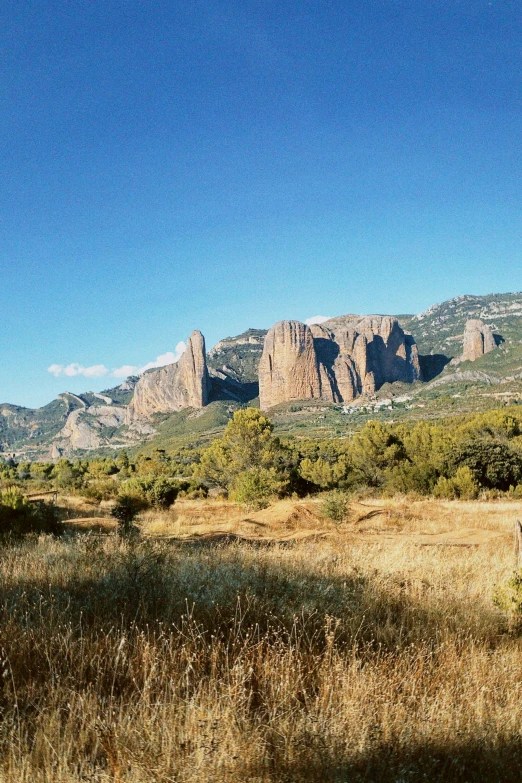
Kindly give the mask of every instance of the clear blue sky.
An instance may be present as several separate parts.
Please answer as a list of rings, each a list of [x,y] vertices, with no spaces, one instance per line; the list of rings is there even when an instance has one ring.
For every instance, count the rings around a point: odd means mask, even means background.
[[[462,294],[522,289],[522,6],[519,0],[202,0],[4,0],[0,5],[0,287],[1,347],[0,400],[37,407],[63,391],[99,390],[118,383],[112,377],[54,376],[48,366],[142,366],[176,347],[195,327],[203,330],[209,347],[220,338],[279,320],[351,312],[419,312],[434,302]]]

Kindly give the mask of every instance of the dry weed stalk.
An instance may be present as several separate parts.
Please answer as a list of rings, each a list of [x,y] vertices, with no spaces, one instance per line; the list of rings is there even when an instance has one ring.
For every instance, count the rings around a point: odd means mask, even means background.
[[[380,544],[344,539],[258,548],[242,544],[192,547],[158,541],[130,545],[113,537],[30,541],[1,550],[0,625],[3,683],[0,698],[0,780],[4,783],[72,783],[82,781],[212,783],[291,783],[426,780],[434,781],[515,780],[520,779],[522,651],[519,638],[505,633],[505,621],[490,601],[493,588],[508,577],[512,564],[511,521],[505,539],[473,549],[420,548],[408,537]]]

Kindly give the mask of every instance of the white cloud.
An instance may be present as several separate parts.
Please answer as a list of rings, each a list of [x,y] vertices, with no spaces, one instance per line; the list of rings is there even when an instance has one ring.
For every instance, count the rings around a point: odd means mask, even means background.
[[[67,377],[72,377],[81,376],[90,378],[95,377],[104,377],[110,372],[103,364],[86,367],[78,363],[72,363],[66,366],[57,364],[52,364],[47,370],[56,377],[66,376]]]
[[[160,367],[177,362],[186,349],[186,343],[181,341],[177,344],[174,352],[169,351],[159,356],[153,361],[149,362],[142,367],[129,364],[110,370],[102,364],[85,367],[78,363],[72,363],[68,365],[53,364],[48,367],[48,372],[57,377],[71,377],[82,376],[88,378],[100,378],[109,375],[115,378],[125,378],[131,375],[139,375],[149,369]]]
[[[319,315],[306,319],[305,323],[310,326],[316,324],[320,324],[325,322],[326,321],[330,320],[331,317],[321,316],[323,315]]]
[[[177,362],[186,349],[186,344],[182,340],[176,345],[175,352],[170,351],[157,357],[155,361],[149,362],[138,370],[138,375],[149,369],[160,367]]]
[[[112,370],[111,377],[118,378],[126,378],[132,375],[137,375],[139,371],[138,367],[131,365],[124,365],[120,367]]]
[[[82,368],[83,370],[81,374],[87,377],[103,377],[108,374],[109,370],[103,365],[95,365],[86,368]]]

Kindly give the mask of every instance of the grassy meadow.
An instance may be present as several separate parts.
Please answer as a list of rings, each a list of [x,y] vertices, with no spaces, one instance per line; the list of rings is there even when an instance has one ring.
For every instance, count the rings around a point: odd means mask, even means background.
[[[140,539],[127,542],[117,536],[104,508],[72,499],[61,501],[68,530],[61,539],[43,535],[0,548],[0,662],[1,666],[0,781],[32,783],[82,781],[208,783],[356,783],[360,781],[513,781],[522,779],[522,639],[492,602],[493,592],[513,574],[513,521],[522,515],[521,501],[451,501],[399,498],[353,502],[351,519],[338,527],[323,517],[319,500],[283,501],[250,514],[227,500],[179,500],[170,511],[143,514]]]

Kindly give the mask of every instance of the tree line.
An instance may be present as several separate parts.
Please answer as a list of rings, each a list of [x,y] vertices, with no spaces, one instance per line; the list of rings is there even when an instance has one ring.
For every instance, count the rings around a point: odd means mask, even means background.
[[[371,421],[349,438],[282,440],[276,436],[271,420],[256,408],[237,410],[222,435],[205,448],[183,448],[169,454],[159,448],[151,455],[130,457],[124,450],[114,458],[68,460],[63,458],[56,463],[17,463],[11,460],[0,463],[0,486],[4,492],[15,487],[35,490],[52,487],[65,492],[76,492],[95,502],[126,496],[137,498],[143,506],[166,508],[179,496],[204,497],[211,491],[253,507],[265,505],[273,498],[296,494],[300,496],[334,489],[346,491],[363,490],[384,494],[413,493],[449,498],[473,499],[483,493],[522,496],[522,413],[518,406],[437,421],[394,424]]]

